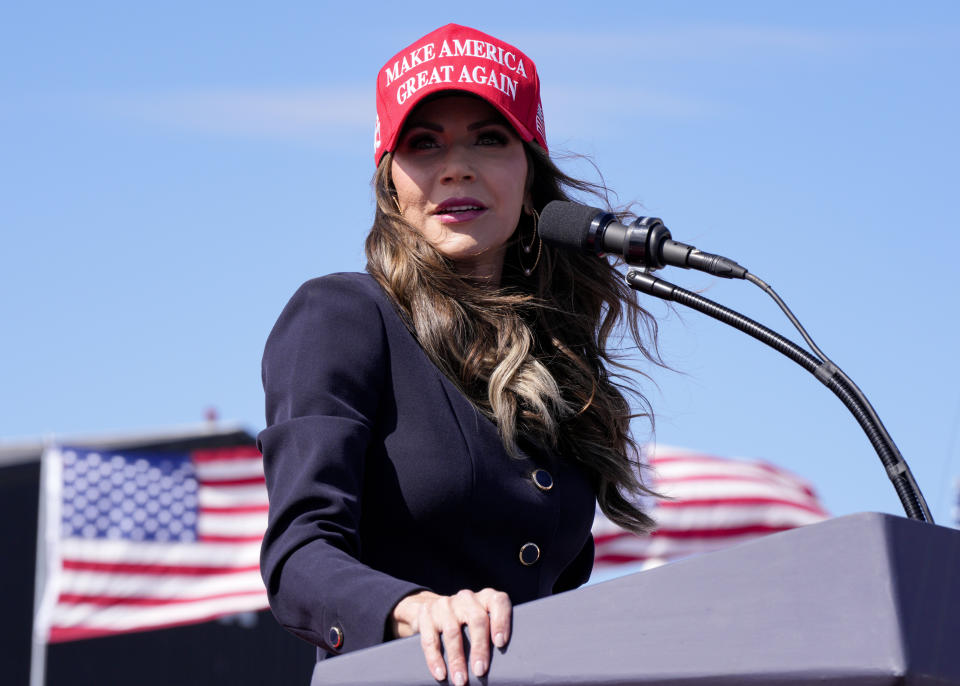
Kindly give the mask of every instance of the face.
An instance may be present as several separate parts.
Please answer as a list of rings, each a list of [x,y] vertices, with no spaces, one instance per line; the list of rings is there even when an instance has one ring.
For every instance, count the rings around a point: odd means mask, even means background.
[[[516,229],[526,197],[527,161],[522,142],[513,129],[493,107],[479,99],[463,96],[448,96],[425,103],[412,112],[401,135],[393,157],[391,171],[400,209],[405,219],[443,255],[454,261],[458,271],[499,283],[506,243]]]

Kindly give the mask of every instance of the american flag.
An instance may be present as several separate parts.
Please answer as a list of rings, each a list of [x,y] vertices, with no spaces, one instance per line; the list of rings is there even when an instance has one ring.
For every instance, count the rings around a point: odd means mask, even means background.
[[[763,461],[725,458],[674,448],[660,446],[647,452],[647,462],[652,469],[647,482],[652,489],[670,498],[648,503],[648,512],[657,521],[657,529],[649,536],[637,536],[618,528],[598,512],[593,528],[596,547],[594,577],[609,576],[615,566],[625,565],[651,567],[677,558],[720,549],[757,537],[821,521],[829,517],[809,483],[791,472]]]
[[[61,447],[44,453],[42,593],[33,631],[37,640],[51,643],[200,622],[229,614],[264,609],[268,604],[258,565],[259,548],[266,525],[267,497],[261,456],[254,446],[238,446],[185,453],[123,452]]]

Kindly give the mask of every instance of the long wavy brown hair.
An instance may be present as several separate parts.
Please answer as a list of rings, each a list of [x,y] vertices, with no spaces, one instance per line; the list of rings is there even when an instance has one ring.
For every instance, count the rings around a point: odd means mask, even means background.
[[[580,462],[592,479],[601,510],[613,522],[635,532],[649,531],[655,522],[636,505],[640,494],[651,494],[640,478],[639,450],[629,428],[632,417],[645,417],[653,429],[653,415],[649,404],[625,375],[634,370],[624,363],[620,343],[628,337],[647,360],[662,365],[656,346],[657,325],[612,262],[543,244],[539,265],[529,277],[525,276],[516,245],[523,235],[528,245],[533,234],[532,215],[523,215],[507,249],[500,287],[492,288],[457,273],[452,262],[430,245],[399,213],[391,172],[392,154],[386,153],[377,168],[373,181],[377,206],[374,222],[366,241],[367,270],[387,292],[428,356],[486,416],[496,423],[507,451],[516,456],[521,442],[548,447]],[[606,199],[603,186],[575,179],[563,173],[537,144],[524,144],[528,161],[528,185],[533,206],[538,212],[551,200],[570,200],[569,191],[589,192]],[[639,412],[633,414],[626,396],[631,396]],[[532,263],[536,248],[526,262]]]

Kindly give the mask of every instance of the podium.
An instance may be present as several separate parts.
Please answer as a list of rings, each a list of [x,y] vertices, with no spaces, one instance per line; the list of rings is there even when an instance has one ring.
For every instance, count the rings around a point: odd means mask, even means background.
[[[883,514],[860,513],[776,534],[734,547],[514,607],[512,642],[502,651],[494,650],[488,676],[475,682],[495,686],[547,685],[562,686],[658,684],[676,686],[847,684],[859,686],[889,684],[960,685],[960,531]],[[318,662],[310,686],[436,685],[428,674],[417,636]]]

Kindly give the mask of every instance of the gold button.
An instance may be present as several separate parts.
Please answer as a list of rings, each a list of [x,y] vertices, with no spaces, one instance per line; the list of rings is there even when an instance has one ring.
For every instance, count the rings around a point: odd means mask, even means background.
[[[328,636],[328,640],[332,648],[339,649],[343,643],[343,632],[339,627],[335,626],[330,628]]]
[[[522,564],[526,566],[530,566],[534,564],[539,560],[541,552],[538,545],[529,541],[521,547],[519,554],[519,558]]]
[[[549,472],[543,469],[537,469],[532,472],[531,477],[536,487],[542,491],[547,491],[551,490],[554,484],[553,478]]]

